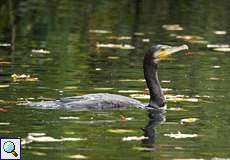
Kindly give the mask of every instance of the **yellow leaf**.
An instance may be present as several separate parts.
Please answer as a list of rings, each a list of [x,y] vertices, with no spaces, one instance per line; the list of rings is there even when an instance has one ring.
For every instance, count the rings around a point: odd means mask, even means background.
[[[136,132],[134,130],[122,129],[109,129],[106,131],[113,133],[131,133]]]

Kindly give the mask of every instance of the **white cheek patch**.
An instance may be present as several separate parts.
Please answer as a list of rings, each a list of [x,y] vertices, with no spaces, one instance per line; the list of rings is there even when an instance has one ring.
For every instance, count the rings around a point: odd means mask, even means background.
[[[153,54],[153,58],[158,58],[160,54],[160,50],[158,51]]]

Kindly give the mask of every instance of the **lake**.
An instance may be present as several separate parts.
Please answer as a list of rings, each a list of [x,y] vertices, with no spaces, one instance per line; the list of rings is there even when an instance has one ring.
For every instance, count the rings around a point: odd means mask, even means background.
[[[22,138],[23,146],[22,150],[24,159],[42,160],[47,159],[84,159],[105,160],[136,159],[149,160],[157,159],[170,160],[208,159],[217,160],[230,159],[230,91],[230,40],[229,36],[230,30],[230,4],[227,0],[217,1],[195,0],[191,1],[173,0],[127,0],[109,1],[101,0],[89,1],[61,0],[57,1],[33,0],[27,1],[23,0],[0,1],[0,13],[1,17],[0,26],[0,137],[14,138],[18,137]],[[62,109],[56,110],[35,109],[20,104],[30,101],[40,101],[93,93],[110,93],[123,95],[135,98],[148,104],[148,96],[142,70],[143,57],[147,49],[156,44],[163,44],[175,46],[186,44],[190,47],[188,52],[180,52],[161,62],[159,69],[159,78],[167,100],[168,110],[162,115],[149,115],[148,111],[131,107],[119,110],[99,110],[75,112]]]

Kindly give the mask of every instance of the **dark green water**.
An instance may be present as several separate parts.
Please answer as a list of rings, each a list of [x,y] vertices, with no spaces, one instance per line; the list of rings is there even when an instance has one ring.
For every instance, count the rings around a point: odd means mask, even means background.
[[[96,160],[121,159],[140,159],[144,160],[163,159],[230,159],[230,91],[230,52],[217,52],[211,48],[207,48],[207,44],[229,44],[230,22],[230,4],[227,0],[215,1],[195,0],[191,1],[173,0],[136,0],[106,1],[100,0],[88,1],[61,0],[57,1],[33,0],[28,1],[24,0],[0,0],[0,133],[0,137],[17,137],[26,138],[29,133],[44,133],[48,136],[56,139],[67,138],[78,138],[87,139],[80,141],[40,142],[34,141],[23,146],[23,159],[70,159],[74,155],[81,155],[86,157],[77,157]],[[166,120],[153,122],[149,130],[150,134],[149,141],[122,141],[122,137],[145,135],[142,129],[147,125],[149,120],[147,111],[131,108],[120,110],[72,112],[64,110],[40,110],[18,105],[22,101],[28,100],[37,101],[90,93],[107,92],[129,96],[134,93],[125,93],[121,91],[137,90],[142,93],[146,87],[145,82],[139,80],[143,78],[142,61],[145,50],[152,45],[157,43],[172,45],[187,44],[190,48],[189,54],[179,53],[173,56],[168,60],[161,62],[159,76],[162,83],[162,87],[171,89],[164,94],[187,96],[191,100],[181,99],[174,101],[168,101],[168,108],[181,107],[183,111],[168,110],[164,115]],[[98,48],[96,44],[109,44],[130,44],[136,49]],[[14,72],[18,75],[27,74],[38,78],[38,81],[15,81],[10,77]],[[164,135],[172,133],[176,134],[178,131],[184,134],[197,134],[199,137],[181,139],[177,139]],[[168,26],[161,27],[166,24],[179,24],[182,28],[177,31],[167,30]],[[197,118],[197,122],[181,124],[181,120],[187,118]],[[49,54],[31,52],[35,49],[43,49],[49,51]],[[124,129],[131,132],[121,133],[115,133],[110,130]],[[95,30],[110,31],[106,33],[95,33]],[[121,115],[132,119],[125,121],[121,119]],[[127,36],[121,40],[116,37]],[[147,98],[140,101],[148,102]]]

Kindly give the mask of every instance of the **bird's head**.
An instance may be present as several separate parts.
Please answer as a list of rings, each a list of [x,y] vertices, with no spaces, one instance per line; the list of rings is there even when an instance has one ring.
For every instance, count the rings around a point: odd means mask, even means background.
[[[147,62],[158,64],[159,61],[165,59],[174,53],[184,50],[187,50],[188,48],[188,46],[186,45],[176,46],[160,45],[154,45],[156,46],[152,46],[146,54],[145,57],[145,61],[149,61]]]

